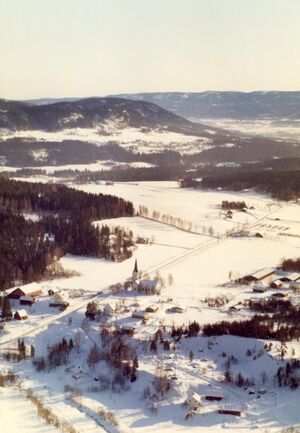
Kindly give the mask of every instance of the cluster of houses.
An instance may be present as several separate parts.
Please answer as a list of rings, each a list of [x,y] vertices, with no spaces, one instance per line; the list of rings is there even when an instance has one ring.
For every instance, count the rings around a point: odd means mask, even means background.
[[[251,298],[249,301],[262,304],[269,300],[273,300],[284,299],[288,297],[290,293],[290,290],[300,291],[300,273],[296,272],[287,272],[274,268],[265,268],[246,275],[236,281],[237,283],[250,285],[254,293],[264,293],[269,290],[273,290],[269,297],[263,298]],[[241,302],[231,306],[229,311],[238,311],[243,310],[244,306]]]
[[[188,406],[189,410],[187,417],[189,417],[199,412],[199,411],[202,406],[202,397],[198,393],[194,392],[191,396],[186,402]],[[227,404],[221,406],[218,410],[219,414],[227,415],[242,416],[242,411],[240,405]],[[210,402],[215,401],[220,402],[224,400],[223,394],[218,391],[212,391],[205,395],[204,398],[205,400]]]
[[[18,301],[20,306],[32,306],[36,303],[39,296],[43,294],[41,287],[36,283],[31,283],[21,287],[13,288],[5,290],[4,295],[11,300]],[[48,291],[48,295],[51,296],[51,300],[49,302],[49,307],[67,308],[69,306],[69,302],[67,300],[68,294],[64,291],[60,291],[54,288],[49,290]],[[14,318],[18,320],[24,320],[28,318],[28,314],[26,310],[21,308],[16,310],[14,314]]]

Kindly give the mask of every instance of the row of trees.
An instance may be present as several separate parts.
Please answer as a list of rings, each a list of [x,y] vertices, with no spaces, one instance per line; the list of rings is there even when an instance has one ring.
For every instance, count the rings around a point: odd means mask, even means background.
[[[49,265],[67,253],[82,255],[101,257],[112,260],[122,260],[131,256],[132,238],[132,232],[126,233],[121,227],[110,228],[106,226],[99,227],[92,224],[93,220],[133,215],[134,211],[132,203],[109,195],[96,195],[74,190],[61,185],[55,185],[21,182],[0,178],[0,270],[0,290],[12,286],[18,281],[26,283],[35,280],[41,279]],[[25,219],[23,215],[32,214],[39,215],[38,222]]]

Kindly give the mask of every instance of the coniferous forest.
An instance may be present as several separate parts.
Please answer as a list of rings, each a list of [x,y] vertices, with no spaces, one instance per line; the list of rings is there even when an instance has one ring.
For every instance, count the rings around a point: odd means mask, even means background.
[[[111,229],[107,226],[98,227],[93,225],[91,221],[133,215],[134,211],[132,203],[110,195],[96,195],[83,192],[61,185],[21,182],[0,178],[0,291],[12,286],[18,281],[25,283],[42,278],[47,266],[62,256],[67,253],[79,255],[102,257],[112,260],[121,260],[131,256],[132,233],[124,233],[123,229],[119,227]]]

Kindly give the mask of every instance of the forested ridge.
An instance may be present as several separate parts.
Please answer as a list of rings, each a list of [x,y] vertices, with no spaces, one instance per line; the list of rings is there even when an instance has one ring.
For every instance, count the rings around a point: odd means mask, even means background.
[[[131,256],[132,233],[125,233],[121,228],[117,227],[112,231],[108,226],[97,227],[93,225],[91,221],[133,215],[134,211],[132,203],[110,195],[90,194],[72,189],[62,185],[55,185],[21,182],[0,178],[0,290],[4,289],[15,284],[16,281],[27,282],[42,278],[47,266],[66,253],[102,257],[113,260],[119,260]]]

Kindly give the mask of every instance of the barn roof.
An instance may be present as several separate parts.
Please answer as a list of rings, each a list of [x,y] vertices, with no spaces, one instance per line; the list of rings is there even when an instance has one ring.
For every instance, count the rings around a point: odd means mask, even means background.
[[[24,300],[25,301],[32,301],[34,298],[31,296],[21,296],[19,299],[20,301]]]
[[[248,275],[246,276],[251,276],[258,279],[263,278],[275,272],[275,268],[265,268],[260,270],[259,270]]]
[[[29,293],[38,291],[40,290],[40,286],[37,283],[33,282],[35,283],[30,283],[26,285],[18,287],[15,287],[8,289],[5,291],[8,296],[16,290],[19,289],[26,295]]]

